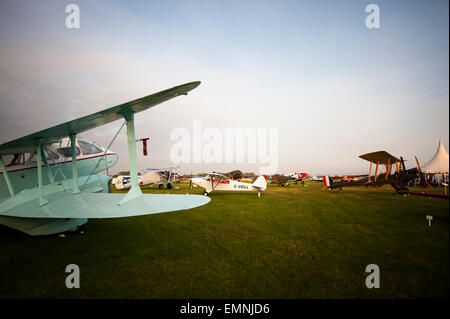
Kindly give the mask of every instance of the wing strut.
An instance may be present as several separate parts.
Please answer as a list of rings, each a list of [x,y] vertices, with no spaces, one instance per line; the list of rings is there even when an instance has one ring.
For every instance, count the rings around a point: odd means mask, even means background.
[[[78,187],[77,180],[78,179],[77,172],[77,156],[75,140],[76,136],[75,134],[71,134],[69,135],[71,143],[72,163],[73,192],[74,194],[78,194],[80,191]]]
[[[42,147],[41,150],[41,155],[45,165],[47,169],[47,175],[50,182],[52,185],[54,182],[54,178],[53,173],[50,167],[46,156],[44,152],[44,147]]]
[[[387,181],[390,173],[390,158],[388,158],[388,161],[387,165],[385,165],[386,172],[385,181]]]
[[[15,195],[13,187],[9,178],[9,176],[6,167],[5,167],[3,159],[1,155],[0,156],[0,164],[3,174],[6,185],[7,184],[10,195],[12,197]]]
[[[39,137],[36,149],[37,161],[38,180],[39,196],[39,206],[41,207],[47,204],[48,204],[48,202],[43,196],[43,192],[42,188],[43,184],[42,173],[42,145],[43,139]]]
[[[136,150],[136,142],[134,122],[134,112],[130,112],[122,114],[126,121],[127,125],[127,136],[129,159],[131,184],[131,188],[123,199],[119,203],[119,205],[125,204],[127,201],[133,200],[142,196],[141,190],[139,186],[138,175],[137,161]]]
[[[379,161],[377,161],[376,166],[374,180],[375,183],[377,180],[378,175]]]

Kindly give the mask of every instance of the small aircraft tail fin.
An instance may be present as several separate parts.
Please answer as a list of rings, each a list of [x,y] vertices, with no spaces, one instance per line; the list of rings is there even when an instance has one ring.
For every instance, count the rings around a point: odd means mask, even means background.
[[[332,181],[329,176],[324,176],[323,178],[323,182],[325,186],[326,187],[331,188],[332,184]]]
[[[266,190],[267,186],[266,180],[264,176],[259,176],[252,185],[264,191]]]

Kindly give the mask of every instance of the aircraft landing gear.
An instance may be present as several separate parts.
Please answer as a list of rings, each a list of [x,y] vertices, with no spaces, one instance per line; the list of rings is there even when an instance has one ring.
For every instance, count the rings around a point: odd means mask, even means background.
[[[208,192],[205,190],[203,193],[204,196],[208,196]]]
[[[164,188],[164,184],[159,184],[158,187],[159,189],[163,189]]]
[[[171,183],[168,183],[167,185],[167,189],[172,189],[173,187]]]

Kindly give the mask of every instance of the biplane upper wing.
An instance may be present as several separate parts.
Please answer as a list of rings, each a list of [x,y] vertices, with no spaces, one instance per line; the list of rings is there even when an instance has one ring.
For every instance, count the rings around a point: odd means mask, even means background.
[[[361,155],[359,157],[372,163],[377,164],[377,162],[380,164],[386,164],[390,163],[392,164],[396,162],[400,162],[400,159],[397,158],[390,154],[385,151],[376,151],[378,152],[374,152]]]
[[[0,155],[6,155],[15,153],[19,153],[25,149],[34,149],[36,146],[36,140],[41,139],[43,144],[53,143],[58,141],[60,138],[68,136],[72,134],[77,134],[106,124],[123,118],[123,114],[140,112],[168,100],[181,95],[185,95],[199,85],[201,81],[195,81],[178,86],[118,105],[110,107],[98,112],[49,128],[40,131],[8,142],[0,145]]]

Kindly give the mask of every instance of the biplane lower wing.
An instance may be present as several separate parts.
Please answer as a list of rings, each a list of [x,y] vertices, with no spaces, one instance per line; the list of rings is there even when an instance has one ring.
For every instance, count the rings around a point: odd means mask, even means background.
[[[48,204],[39,207],[38,199],[33,200],[5,211],[1,211],[0,215],[13,217],[32,218],[54,218],[58,219],[73,218],[115,218],[136,216],[182,210],[194,208],[205,204],[209,202],[210,198],[199,195],[163,194],[144,194],[123,204],[119,204],[126,194],[110,193],[82,193],[74,195],[70,192],[63,192],[47,196]]]

